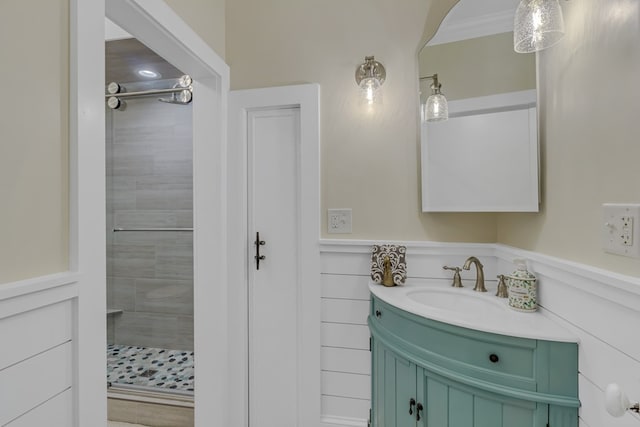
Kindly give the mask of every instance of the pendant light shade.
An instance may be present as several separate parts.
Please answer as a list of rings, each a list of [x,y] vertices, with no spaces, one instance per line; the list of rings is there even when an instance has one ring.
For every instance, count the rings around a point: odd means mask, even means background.
[[[366,104],[369,105],[381,103],[381,93],[380,89],[381,85],[378,79],[374,77],[367,77],[362,80],[359,85],[361,92],[362,101]]]
[[[355,76],[356,82],[360,88],[361,92],[361,98],[364,104],[370,106],[382,103],[381,87],[385,80],[386,76],[386,71],[383,65],[379,62],[375,60],[374,56],[367,56],[364,63],[360,64],[356,69]]]
[[[441,92],[441,85],[438,80],[438,75],[436,74],[429,76],[420,78],[420,80],[432,80],[431,89],[431,94],[427,99],[422,110],[422,120],[426,122],[435,122],[448,120],[449,115],[448,112],[448,103],[446,97]]]
[[[448,104],[445,96],[440,93],[430,95],[426,101],[425,112],[425,118],[427,122],[443,121],[448,119]]]
[[[562,10],[558,0],[521,0],[516,11],[514,23],[514,48],[517,53],[529,53],[539,51],[555,45],[565,35],[565,29]]]

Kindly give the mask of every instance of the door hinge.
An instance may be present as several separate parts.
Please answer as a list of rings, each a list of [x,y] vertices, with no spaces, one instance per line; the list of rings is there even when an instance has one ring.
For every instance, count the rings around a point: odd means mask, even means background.
[[[371,353],[372,349],[372,339],[370,336],[369,341],[369,350]]]
[[[370,407],[369,412],[369,416],[368,420],[367,427],[371,427],[372,414],[372,410]]]

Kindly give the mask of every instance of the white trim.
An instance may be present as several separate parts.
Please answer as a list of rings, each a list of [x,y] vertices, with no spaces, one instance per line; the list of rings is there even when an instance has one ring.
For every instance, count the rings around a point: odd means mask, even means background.
[[[131,34],[130,34],[114,23],[109,19],[105,17],[105,41],[121,40],[124,39],[132,38]]]
[[[298,355],[299,362],[297,416],[299,426],[318,426],[320,422],[320,267],[318,239],[320,233],[319,146],[319,86],[315,84],[259,89],[233,92],[229,102],[229,149],[228,156],[229,234],[235,238],[229,240],[229,352],[231,356],[229,362],[229,411],[240,419],[237,425],[248,426],[246,411],[248,390],[247,365],[247,268],[248,264],[247,253],[247,139],[243,131],[246,127],[246,110],[279,106],[299,106],[301,124],[300,183],[300,253],[298,269],[301,273],[298,315],[299,320]]]
[[[199,93],[194,99],[194,151],[199,153],[194,159],[194,210],[214,209],[207,219],[194,213],[194,278],[195,346],[199,357],[209,362],[200,365],[196,385],[196,425],[227,426],[226,341],[226,164],[226,99],[229,83],[229,71],[224,61],[181,20],[166,3],[154,0],[98,0],[90,2],[71,0],[71,77],[72,86],[71,105],[71,261],[73,269],[81,273],[82,284],[79,288],[77,327],[77,341],[75,398],[76,426],[106,425],[106,379],[104,373],[106,358],[104,345],[106,341],[105,232],[104,81],[104,20],[106,16],[169,61],[194,78],[194,89]]]
[[[329,252],[344,253],[362,253],[371,254],[371,245],[378,244],[390,244],[403,245],[415,255],[467,255],[471,250],[486,256],[493,255],[493,249],[490,244],[478,243],[455,243],[427,241],[371,240],[322,239],[319,241],[321,253]]]
[[[227,408],[227,353],[225,344],[227,340],[227,308],[226,303],[227,281],[226,226],[226,107],[229,82],[229,69],[222,59],[180,19],[166,3],[155,0],[108,0],[106,11],[107,16],[150,48],[194,79],[193,123],[194,205],[194,345],[198,359],[208,361],[199,365],[195,385],[195,426],[213,425],[228,426],[229,413]]]
[[[502,33],[513,32],[514,11],[507,10],[499,12],[487,14],[449,24],[445,19],[434,37],[426,45],[431,46],[487,36]]]
[[[367,420],[349,418],[345,417],[323,416],[322,419],[322,427],[333,427],[337,426],[352,427],[367,427]]]
[[[0,287],[0,301],[10,300],[9,299],[28,296],[28,295],[75,283],[78,281],[79,275],[76,273],[64,272],[66,273],[59,273],[27,279],[5,284]],[[0,310],[0,317],[4,317],[4,313]]]
[[[226,63],[183,21],[176,14],[164,1],[152,0],[107,0],[106,7],[106,14],[108,18],[152,49],[160,56],[171,61],[173,65],[179,68],[196,80],[206,79],[215,76],[221,79],[221,88],[228,87],[229,75],[229,69]]]
[[[56,274],[38,277],[7,284],[0,287],[0,320],[15,315],[39,308],[62,301],[75,299],[78,295],[78,275],[71,273],[60,273]]]
[[[449,116],[453,117],[470,115],[501,111],[508,111],[518,109],[527,109],[532,107],[536,107],[537,99],[537,91],[533,89],[531,90],[517,91],[498,94],[450,101],[448,104],[449,112]]]
[[[504,269],[513,268],[513,259],[522,258],[528,260],[528,267],[534,274],[539,273],[549,278],[559,281],[580,291],[591,294],[635,311],[640,311],[640,278],[624,275],[599,268],[539,253],[500,244],[488,243],[454,243],[423,241],[384,241],[323,239],[319,243],[321,254],[370,254],[372,244],[394,243],[407,246],[407,256],[423,256],[427,255],[450,256],[468,256],[472,255],[493,258],[492,262],[497,262],[499,267]],[[434,271],[432,277],[441,277],[441,271]],[[363,271],[362,275],[367,275],[369,271]],[[413,276],[409,269],[409,277]],[[492,279],[488,274],[487,280]],[[510,272],[505,270],[501,273]]]
[[[520,258],[527,259],[530,270],[535,273],[539,273],[564,283],[578,290],[612,302],[635,311],[640,311],[640,278],[624,275],[591,266],[570,261],[538,253],[515,248],[504,245],[495,244],[495,256],[500,261],[511,263],[513,259]]]
[[[70,146],[70,269],[79,273],[78,295],[74,305],[74,349],[73,374],[74,426],[79,427],[90,425],[105,426],[107,413],[105,365],[106,367],[106,291],[105,200],[105,148],[104,71],[104,0],[91,1],[71,0],[70,5]]]

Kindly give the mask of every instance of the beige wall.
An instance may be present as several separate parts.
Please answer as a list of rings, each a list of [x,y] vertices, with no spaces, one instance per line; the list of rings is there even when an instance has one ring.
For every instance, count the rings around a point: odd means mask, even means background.
[[[419,64],[420,76],[427,76],[437,73],[444,93],[448,100],[454,100],[524,90],[535,89],[536,85],[535,54],[517,54],[513,48],[513,33],[503,33],[488,36],[424,47],[419,54]],[[421,92],[427,97],[430,93],[431,79],[422,82]]]
[[[3,0],[0,4],[0,50],[2,57],[0,64],[0,80],[3,85],[0,107],[0,199],[3,203],[0,212],[0,283],[66,270],[68,261],[68,61],[68,0]]]
[[[68,270],[68,151],[69,9],[68,0],[1,0],[0,5],[0,51],[3,57],[0,67],[0,79],[3,83],[3,102],[0,106],[0,198],[2,205],[0,212],[0,226],[3,234],[0,240],[0,284],[8,282]],[[225,52],[225,0],[169,0],[168,2],[221,57]]]
[[[536,214],[421,214],[419,206],[419,162],[416,85],[417,67],[414,55],[439,21],[431,15],[424,34],[419,34],[431,6],[428,1],[386,2],[382,0],[354,0],[339,4],[304,0],[296,2],[284,1],[235,0],[227,4],[227,61],[232,69],[232,88],[247,88],[308,82],[320,82],[322,90],[322,208],[324,237],[461,241],[475,242],[496,241],[627,274],[640,274],[639,261],[602,253],[600,239],[602,202],[640,202],[637,188],[640,172],[634,161],[640,157],[640,145],[634,140],[640,132],[640,121],[636,116],[640,110],[638,28],[638,3],[621,0],[586,0],[582,2],[562,2],[567,22],[567,37],[556,47],[540,54],[542,182],[543,188],[542,213]],[[359,107],[352,70],[367,54],[374,54],[387,68],[388,78],[384,86],[384,106],[370,116]],[[353,208],[353,235],[326,235],[326,208]],[[436,3],[441,17],[456,0]]]
[[[168,5],[206,42],[207,42],[220,57],[225,58],[225,10],[226,0],[165,0]]]
[[[604,254],[601,248],[601,229],[603,225],[601,204],[607,202],[640,202],[640,144],[638,140],[640,133],[640,84],[638,78],[640,74],[640,2],[625,0],[585,0],[577,2],[561,2],[565,13],[567,36],[556,46],[539,54],[541,101],[543,187],[542,214],[500,214],[498,225],[498,241],[504,243],[636,276],[640,274],[640,260]]]
[[[635,140],[640,131],[640,90],[636,79],[640,72],[638,3],[621,0],[588,0],[564,3],[568,35],[559,46],[540,54],[543,190],[543,211],[539,214],[420,214],[416,52],[440,17],[456,0],[438,1],[433,7],[428,0],[408,0],[400,3],[381,0],[352,0],[345,2],[235,0],[226,4],[226,35],[225,31],[225,0],[169,2],[232,67],[232,87],[244,88],[318,81],[322,87],[322,191],[323,229],[326,229],[326,208],[353,207],[354,234],[330,237],[484,242],[497,241],[633,275],[640,274],[639,261],[605,254],[600,250],[601,204],[605,202],[638,202],[640,144]],[[5,60],[0,67],[2,82],[19,82],[5,87],[5,102],[0,108],[0,183],[2,238],[0,242],[0,283],[67,269],[68,101],[68,0],[33,1],[3,0],[0,4],[0,42]],[[360,108],[353,75],[356,65],[372,53],[387,66],[383,108],[370,115]],[[428,12],[431,25],[421,32]]]
[[[260,0],[234,0],[227,3],[227,61],[231,68],[231,82],[234,89],[250,88],[317,81],[321,86],[322,201],[323,233],[326,237],[326,208],[353,208],[353,233],[330,237],[353,238],[455,241],[496,241],[496,216],[489,214],[438,214],[424,215],[420,213],[419,172],[417,56],[431,2],[427,0],[406,0],[401,2],[385,0],[350,0],[346,2],[320,2],[313,0],[275,0],[267,2]],[[372,53],[387,69],[387,79],[383,87],[384,105],[371,114],[360,105],[354,75],[355,67]],[[437,2],[439,17],[455,2]]]

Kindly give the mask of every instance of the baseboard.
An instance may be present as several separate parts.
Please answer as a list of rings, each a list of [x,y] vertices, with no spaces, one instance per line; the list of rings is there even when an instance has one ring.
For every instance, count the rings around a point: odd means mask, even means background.
[[[345,417],[339,417],[327,416],[321,418],[321,427],[334,427],[338,426],[351,427],[367,427],[368,423],[366,419],[349,418]]]

